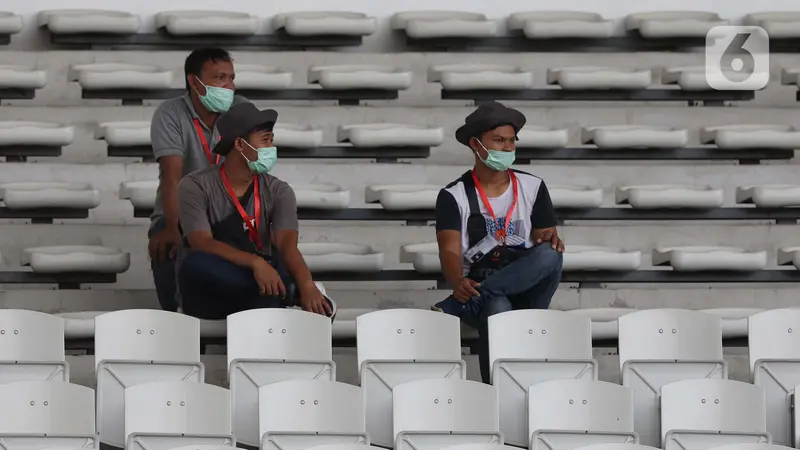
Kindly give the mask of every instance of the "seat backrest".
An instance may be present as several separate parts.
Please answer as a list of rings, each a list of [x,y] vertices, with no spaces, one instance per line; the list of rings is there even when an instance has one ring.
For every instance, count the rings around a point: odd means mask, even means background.
[[[722,324],[719,316],[697,311],[674,309],[649,309],[635,312],[621,316],[618,320],[620,368],[629,360],[722,360]]]
[[[427,379],[408,382],[396,386],[393,391],[393,424],[395,439],[398,433],[405,431],[484,432],[499,432],[498,397],[496,387],[477,382],[450,378],[446,379]]]
[[[560,430],[581,432],[585,431],[617,433],[629,433],[634,431],[633,393],[630,389],[613,383],[575,379],[558,379],[535,384],[528,388],[528,428],[530,433],[539,430]]]
[[[717,432],[726,432],[761,433],[766,432],[766,415],[765,394],[762,388],[748,383],[730,380],[708,379],[688,379],[664,385],[661,390],[661,424],[662,440],[670,430],[695,430]]]
[[[0,434],[26,434],[60,436],[95,435],[95,394],[93,389],[78,385],[59,381],[22,381],[0,385]]]
[[[253,359],[315,361],[331,361],[332,355],[331,320],[324,316],[304,311],[292,309],[269,308],[249,310],[227,316],[227,344],[228,366],[234,359]]]
[[[366,432],[364,398],[361,387],[349,384],[325,380],[292,380],[268,384],[259,388],[259,437],[268,432],[311,432],[328,433],[332,432],[357,434]]]
[[[364,360],[461,360],[460,320],[456,317],[446,314],[418,309],[393,309],[372,312],[356,317],[357,335],[357,346],[359,371]]]
[[[64,328],[64,320],[59,317],[35,311],[11,309],[0,310],[0,361],[53,362],[60,362],[65,360]]]
[[[751,315],[748,319],[748,343],[751,374],[757,361],[765,359],[800,359],[800,308],[786,308],[770,310]]]
[[[126,442],[130,433],[151,434],[156,433],[173,434],[226,436],[231,435],[231,403],[229,390],[213,385],[187,381],[159,381],[139,384],[125,389],[125,430]]]
[[[496,359],[592,359],[592,349],[591,320],[587,317],[556,310],[516,310],[490,316],[488,320],[490,365],[492,367]]]
[[[189,316],[166,311],[140,309],[142,310],[121,310],[98,315],[95,319],[95,361],[96,365],[105,360],[184,362],[200,362],[200,320]]]

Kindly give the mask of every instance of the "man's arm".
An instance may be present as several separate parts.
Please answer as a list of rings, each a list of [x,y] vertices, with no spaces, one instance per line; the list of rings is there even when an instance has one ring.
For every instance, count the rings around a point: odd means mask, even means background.
[[[192,249],[206,253],[216,255],[239,266],[252,269],[256,259],[262,259],[254,255],[237,249],[214,239],[207,214],[207,198],[198,184],[189,177],[181,181],[178,186],[178,208],[181,227]]]
[[[296,197],[289,184],[281,183],[277,190],[271,218],[272,223],[273,241],[284,260],[287,269],[299,287],[303,286],[309,283],[313,283],[311,274],[298,248],[299,234],[299,224],[297,213]]]
[[[462,268],[462,220],[458,205],[454,197],[445,190],[441,190],[437,198],[435,209],[437,243],[439,248],[439,257],[443,275],[448,283],[452,286],[456,286],[463,277]]]
[[[177,231],[178,221],[177,185],[182,175],[183,161],[186,145],[183,141],[181,131],[176,117],[165,109],[159,108],[154,115],[151,122],[151,140],[154,156],[159,164],[159,185],[166,223],[168,228],[173,228]]]
[[[544,181],[542,181],[534,203],[531,216],[532,236],[535,245],[545,242],[550,242],[553,248],[560,252],[564,252],[564,245],[558,236],[557,223],[557,219],[550,195]]]

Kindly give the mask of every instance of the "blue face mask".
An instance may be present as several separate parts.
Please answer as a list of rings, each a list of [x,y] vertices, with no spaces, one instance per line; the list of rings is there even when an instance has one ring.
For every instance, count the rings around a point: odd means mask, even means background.
[[[216,113],[223,113],[228,111],[233,103],[234,91],[230,89],[212,86],[208,86],[203,83],[197,77],[197,80],[206,88],[206,95],[202,95],[198,94],[201,103],[208,111]]]
[[[275,164],[277,160],[277,147],[274,146],[270,147],[255,148],[246,141],[244,142],[251,148],[257,151],[258,158],[254,161],[249,160],[242,152],[242,156],[246,159],[248,166],[252,173],[257,174],[263,174],[269,172]]]
[[[504,171],[509,169],[515,161],[515,151],[491,150],[487,149],[479,140],[478,142],[487,152],[487,159],[480,159],[486,166],[494,171]]]

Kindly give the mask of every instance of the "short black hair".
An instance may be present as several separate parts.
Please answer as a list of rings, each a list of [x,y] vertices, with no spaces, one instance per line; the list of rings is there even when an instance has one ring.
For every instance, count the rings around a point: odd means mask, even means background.
[[[215,62],[224,61],[231,61],[233,60],[229,52],[221,48],[211,47],[203,48],[192,51],[185,61],[184,67],[185,77],[184,76],[186,90],[190,91],[190,86],[187,79],[190,74],[199,77],[205,63],[209,61]]]

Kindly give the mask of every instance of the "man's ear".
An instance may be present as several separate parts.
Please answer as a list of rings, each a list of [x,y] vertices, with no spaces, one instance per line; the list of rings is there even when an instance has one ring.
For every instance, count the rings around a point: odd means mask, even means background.
[[[206,95],[206,90],[204,86],[197,76],[193,74],[189,74],[187,77],[187,81],[192,88],[201,96]]]

